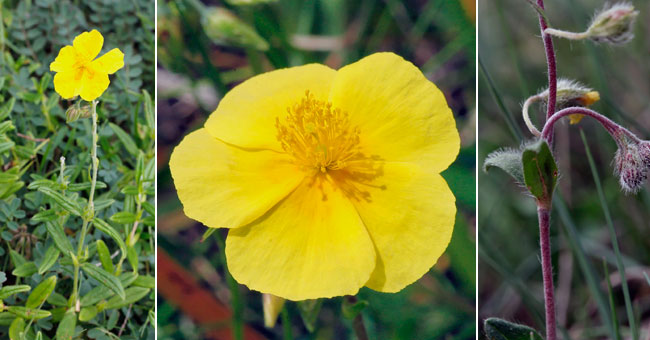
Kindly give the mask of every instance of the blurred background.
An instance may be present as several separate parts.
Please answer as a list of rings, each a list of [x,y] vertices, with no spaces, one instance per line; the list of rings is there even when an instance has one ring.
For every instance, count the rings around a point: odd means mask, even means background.
[[[618,331],[623,339],[631,339],[632,330],[628,324],[620,273],[617,268],[606,215],[610,213],[621,251],[636,321],[634,326],[644,340],[650,338],[650,280],[644,273],[650,274],[650,194],[647,187],[636,195],[625,195],[621,191],[611,165],[617,146],[601,126],[587,118],[577,125],[569,125],[566,121],[556,126],[556,157],[560,171],[559,185],[555,195],[552,216],[551,236],[557,303],[557,320],[564,339],[613,339]],[[494,170],[487,174],[479,170],[479,321],[494,316],[526,324],[544,332],[544,311],[536,209],[533,200],[504,172]],[[479,2],[480,24],[478,28],[479,68],[479,164],[483,163],[487,154],[501,147],[516,147],[531,136],[521,120],[521,104],[528,97],[547,87],[546,64],[537,15],[526,1],[510,0],[494,0]],[[592,42],[572,42],[554,38],[559,75],[582,82],[600,92],[601,100],[591,107],[630,129],[644,139],[650,138],[650,64],[647,59],[650,48],[650,7],[647,1],[632,1],[640,13],[635,28],[636,38],[625,46],[598,45]],[[547,15],[553,27],[578,32],[586,29],[594,12],[604,6],[605,1],[571,0],[546,0]],[[531,112],[535,124],[541,129],[544,115],[542,106],[534,106]],[[587,146],[594,159],[598,180],[588,162]],[[604,197],[598,196],[597,183],[602,186]],[[611,282],[611,293],[607,286],[608,276]]]
[[[396,294],[382,294],[363,287],[359,296],[370,304],[362,311],[370,339],[475,339],[475,157],[475,4],[473,0],[354,1],[332,0],[289,1],[251,0],[205,1],[180,0],[176,1],[158,1],[158,146],[158,338],[163,339],[230,339],[242,324],[245,339],[353,339],[351,322],[341,316],[341,297],[305,304],[288,303],[281,321],[272,329],[265,328],[260,294],[235,283],[224,271],[223,248],[219,246],[226,234],[224,229],[200,243],[206,227],[185,217],[174,189],[168,166],[169,154],[185,135],[202,126],[225,93],[240,82],[254,75],[275,69],[317,62],[336,69],[377,51],[393,51],[418,66],[444,93],[455,116],[462,140],[462,149],[456,162],[443,174],[456,196],[459,209],[453,239],[446,253],[432,270],[416,283]]]

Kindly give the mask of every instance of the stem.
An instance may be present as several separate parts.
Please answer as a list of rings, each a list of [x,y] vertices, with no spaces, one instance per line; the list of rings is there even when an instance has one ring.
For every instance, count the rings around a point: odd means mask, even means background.
[[[542,131],[541,137],[547,141],[552,137],[553,129],[553,125],[560,119],[568,115],[575,114],[580,114],[594,118],[601,124],[614,139],[618,144],[620,135],[623,134],[635,142],[642,142],[639,138],[627,129],[619,125],[600,113],[583,107],[570,107],[560,110],[548,119]]]
[[[543,98],[541,97],[543,96],[536,95],[528,98],[524,103],[522,109],[522,114],[524,121],[530,132],[534,135],[538,137],[541,136],[541,132],[535,127],[531,120],[529,116],[529,108],[531,104]]]
[[[547,28],[545,31],[546,34],[555,36],[571,40],[582,40],[587,38],[588,36],[587,32],[578,33],[567,31],[551,28]]]
[[[557,84],[557,71],[554,47],[551,35],[545,33],[545,31],[548,27],[548,24],[543,15],[539,14],[540,27],[544,44],[546,57],[547,61],[549,90],[547,106],[547,112],[546,119],[548,120],[555,112],[556,106]],[[542,10],[545,9],[543,0],[537,0],[537,4]],[[552,128],[550,134],[550,138],[547,139],[552,147]]]
[[[71,303],[77,302],[78,296],[78,292],[79,266],[78,262],[81,259],[85,238],[88,232],[89,223],[94,216],[94,194],[96,185],[98,168],[97,149],[98,136],[97,131],[97,113],[96,111],[97,101],[93,100],[92,103],[92,138],[91,155],[92,171],[91,186],[88,203],[87,211],[84,217],[76,255],[77,260],[74,267],[73,295],[75,298],[71,299]]]
[[[553,278],[551,258],[550,239],[550,224],[549,219],[550,215],[549,208],[538,204],[538,215],[540,234],[540,243],[544,290],[544,297],[546,317],[546,340],[557,340],[556,332],[554,288],[553,287]]]
[[[368,336],[363,319],[362,314],[359,312],[355,317],[353,321],[353,328],[356,336],[358,340],[369,340]],[[356,304],[357,300],[356,296],[347,296],[346,298],[351,305]]]

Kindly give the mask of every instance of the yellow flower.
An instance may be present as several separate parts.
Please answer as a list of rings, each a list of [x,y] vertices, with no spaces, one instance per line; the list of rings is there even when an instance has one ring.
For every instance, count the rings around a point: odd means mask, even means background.
[[[124,55],[119,49],[115,48],[102,56],[94,60],[102,49],[103,37],[96,29],[79,35],[74,40],[72,46],[68,45],[62,48],[56,58],[50,65],[50,71],[57,72],[54,78],[55,91],[64,99],[69,99],[79,95],[86,101],[92,101],[101,95],[107,88],[109,84],[109,74],[113,74],[124,66]]]
[[[412,64],[392,53],[377,53],[335,71],[323,65],[315,64],[278,70],[256,76],[235,87],[222,100],[203,128],[188,135],[172,153],[170,165],[176,188],[186,214],[209,227],[230,228],[226,242],[227,265],[234,278],[252,289],[292,300],[298,300],[354,294],[363,286],[384,292],[396,292],[418,279],[434,265],[449,243],[455,219],[455,198],[440,173],[458,156],[459,137],[453,116],[442,93]]]

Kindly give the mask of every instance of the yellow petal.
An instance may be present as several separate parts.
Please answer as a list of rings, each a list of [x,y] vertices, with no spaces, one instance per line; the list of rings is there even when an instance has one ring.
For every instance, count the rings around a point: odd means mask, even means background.
[[[205,126],[212,135],[226,142],[243,147],[282,150],[276,138],[277,132],[275,126],[276,118],[285,116],[288,107],[303,98],[308,89],[316,99],[327,100],[331,83],[337,72],[323,65],[311,64],[303,66],[277,70],[252,77],[234,88],[224,96],[215,112],[208,119]]]
[[[448,107],[444,96],[436,86],[425,78],[423,74],[411,63],[392,53],[376,53],[339,70],[333,85],[330,99],[334,106],[349,113],[351,126],[359,126],[361,142],[368,153],[379,157],[387,161],[425,161],[433,172],[439,172],[445,169],[456,157],[459,151],[460,139],[452,113]]]
[[[254,290],[293,300],[316,299],[356,293],[366,282],[375,265],[375,252],[369,236],[352,204],[340,191],[334,191],[328,182],[311,182],[307,179],[288,197],[262,217],[250,225],[240,228],[230,230],[226,242],[226,252],[228,268],[236,280]]]
[[[50,65],[50,71],[57,72],[62,72],[67,70],[69,71],[75,68],[75,64],[77,63],[77,59],[75,49],[71,46],[64,46],[59,52],[56,58]]]
[[[173,151],[170,161],[170,167],[179,198],[183,204],[185,214],[209,227],[238,227],[251,222],[265,213],[296,187],[302,179],[302,175],[284,155],[270,151],[246,151],[236,147],[229,146],[213,137],[203,128],[188,135]]]
[[[102,48],[104,39],[102,35],[97,30],[93,30],[89,32],[84,32],[79,35],[75,38],[73,42],[73,46],[76,52],[82,60],[88,62],[94,59],[98,55]]]
[[[80,88],[80,83],[82,76],[82,72],[74,70],[67,70],[56,73],[53,80],[54,84],[55,90],[62,98],[66,99],[70,99],[79,94]]]
[[[383,292],[397,292],[420,278],[435,264],[448,245],[453,231],[456,210],[455,198],[444,179],[438,174],[417,164],[409,163],[393,163],[387,162],[381,168],[382,176],[367,185],[351,183],[347,185],[356,185],[357,189],[365,191],[366,198],[352,200],[372,239],[378,254],[377,265],[365,286]]]
[[[91,101],[99,97],[107,88],[110,82],[107,74],[100,71],[85,70],[82,77],[81,84],[80,95],[82,99],[87,101]]]
[[[91,67],[96,70],[99,70],[105,73],[109,74],[113,74],[124,66],[124,54],[117,48],[115,48],[98,58],[91,62]]]

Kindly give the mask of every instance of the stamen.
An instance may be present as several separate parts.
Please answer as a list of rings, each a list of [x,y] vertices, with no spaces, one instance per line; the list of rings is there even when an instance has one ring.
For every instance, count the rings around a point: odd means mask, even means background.
[[[341,170],[345,168],[352,162],[363,158],[359,144],[359,129],[351,126],[347,113],[337,108],[333,108],[331,103],[315,99],[308,90],[302,99],[288,108],[286,119],[276,118],[277,138],[285,152],[292,155],[300,166],[307,170],[323,173],[333,170]]]

